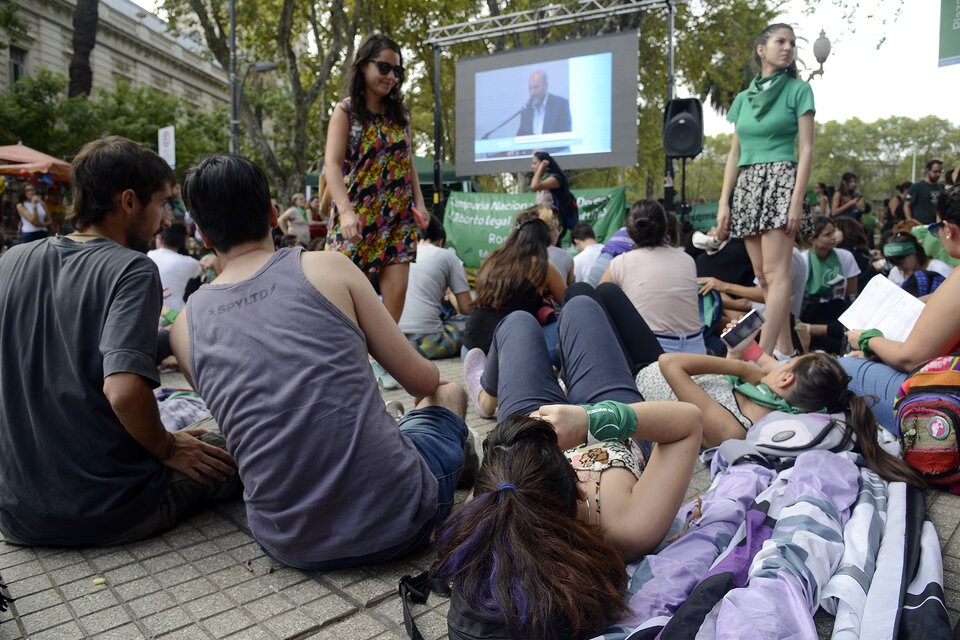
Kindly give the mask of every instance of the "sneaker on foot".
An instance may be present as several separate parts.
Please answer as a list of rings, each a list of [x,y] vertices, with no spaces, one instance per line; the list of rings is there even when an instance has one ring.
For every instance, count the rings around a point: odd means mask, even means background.
[[[370,362],[374,372],[375,376],[379,381],[383,389],[390,390],[400,389],[400,385],[393,376],[386,371],[378,362],[371,360]]]
[[[479,396],[482,389],[480,382],[480,378],[484,370],[486,362],[486,356],[482,349],[478,348],[472,348],[466,355],[464,359],[464,378],[467,391],[479,416],[483,418],[491,418],[492,415],[482,410],[479,401]]]

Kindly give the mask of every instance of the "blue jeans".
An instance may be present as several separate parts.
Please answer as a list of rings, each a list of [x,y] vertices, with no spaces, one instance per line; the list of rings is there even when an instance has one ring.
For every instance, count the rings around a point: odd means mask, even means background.
[[[447,518],[453,506],[455,489],[464,464],[464,447],[469,431],[463,419],[444,407],[430,406],[410,411],[399,422],[399,430],[410,439],[438,481],[437,507],[434,517],[427,521],[416,534],[409,539],[386,549],[360,556],[305,563],[288,561],[271,553],[258,543],[266,555],[281,563],[305,570],[332,570],[384,562],[403,556],[428,543],[432,531]]]
[[[695,333],[686,335],[658,334],[654,333],[665,354],[666,353],[681,353],[706,354],[706,347],[702,333]]]
[[[577,296],[563,305],[558,323],[560,348],[567,391],[565,395],[553,373],[547,351],[547,345],[536,319],[526,312],[513,312],[501,321],[496,330],[480,382],[483,389],[498,398],[498,416],[514,414],[528,415],[544,404],[594,404],[603,400],[613,400],[629,404],[642,401],[621,345],[602,307],[590,296]],[[651,444],[638,440],[645,453],[649,454]]]
[[[882,362],[867,360],[851,357],[842,357],[837,360],[851,378],[849,389],[860,396],[873,396],[877,397],[877,403],[871,408],[878,424],[898,437],[899,431],[896,422],[896,418],[893,406],[899,389],[903,382],[908,378],[908,374],[897,370]]]

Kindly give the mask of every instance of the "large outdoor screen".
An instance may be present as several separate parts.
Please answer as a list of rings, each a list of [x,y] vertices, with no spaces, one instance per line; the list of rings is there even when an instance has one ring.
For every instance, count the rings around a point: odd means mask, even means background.
[[[456,163],[458,175],[476,175],[530,170],[530,154],[536,150],[547,150],[566,169],[632,166],[637,163],[637,31],[622,33],[457,60],[456,83]]]

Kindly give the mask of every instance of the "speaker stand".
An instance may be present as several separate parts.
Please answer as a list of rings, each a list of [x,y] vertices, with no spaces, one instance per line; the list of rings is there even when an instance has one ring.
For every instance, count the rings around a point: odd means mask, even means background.
[[[681,224],[685,221],[686,217],[691,211],[691,205],[687,202],[685,192],[686,166],[687,158],[683,157],[681,160],[681,189],[680,193],[681,197],[681,201],[678,207],[678,213]]]

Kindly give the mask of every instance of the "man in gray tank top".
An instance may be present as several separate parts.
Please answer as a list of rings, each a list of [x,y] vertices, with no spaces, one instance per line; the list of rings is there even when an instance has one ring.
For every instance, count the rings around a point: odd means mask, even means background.
[[[270,230],[277,225],[277,210],[271,204],[266,176],[255,164],[237,156],[217,154],[190,169],[183,184],[183,195],[205,243],[215,249],[223,269],[217,279],[193,293],[171,332],[174,353],[220,425],[242,477],[249,527],[265,552],[276,560],[305,569],[331,569],[389,560],[423,545],[449,512],[464,458],[466,396],[457,384],[440,381],[436,366],[416,353],[380,301],[365,276],[348,258],[336,252],[304,252],[299,248],[274,250]],[[420,401],[398,424],[387,414],[368,360],[368,352]]]

